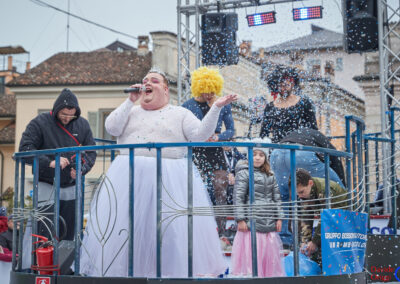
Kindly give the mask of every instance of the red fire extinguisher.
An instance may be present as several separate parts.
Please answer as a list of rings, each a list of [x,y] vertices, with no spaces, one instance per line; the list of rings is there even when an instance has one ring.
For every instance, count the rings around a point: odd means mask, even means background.
[[[38,248],[33,252],[36,253],[36,259],[37,265],[32,265],[32,269],[38,271],[40,276],[41,275],[52,275],[54,271],[58,271],[58,267],[54,265],[53,264],[53,257],[54,247],[51,241],[50,241],[45,237],[40,235],[32,234],[32,236],[37,237],[39,240],[33,243],[36,244],[40,244]]]

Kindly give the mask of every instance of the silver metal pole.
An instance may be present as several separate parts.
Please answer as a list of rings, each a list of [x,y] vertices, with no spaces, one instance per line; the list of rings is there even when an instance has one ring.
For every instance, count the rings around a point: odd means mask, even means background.
[[[182,72],[181,67],[182,47],[181,26],[181,0],[177,0],[177,28],[178,28],[177,32],[178,56],[178,63],[177,70],[178,74],[177,83],[178,102],[178,106],[182,104],[182,99],[181,101],[182,95]]]
[[[191,54],[190,49],[191,51],[190,38],[190,15],[187,11],[185,15],[186,20],[185,31],[185,39],[186,47],[185,54],[186,68],[184,71],[185,92],[184,96],[184,100],[187,100],[188,96],[188,93],[190,89],[189,81],[190,71],[190,58]],[[190,5],[190,0],[186,0],[186,5]]]
[[[380,88],[381,126],[381,131],[383,139],[389,137],[387,133],[388,130],[386,117],[387,105],[385,87],[388,73],[386,61],[387,61],[387,53],[385,49],[385,42],[387,41],[387,37],[385,37],[385,33],[384,26],[386,22],[386,16],[385,7],[383,0],[378,0],[378,29],[379,51],[379,66]],[[388,153],[386,143],[382,143],[382,169],[383,179],[384,209],[384,213],[389,213],[389,201],[388,196],[389,198],[388,175],[388,162],[387,164]]]
[[[200,50],[199,46],[200,38],[200,34],[199,11],[199,0],[196,0],[196,5],[195,24],[195,66],[196,70],[199,66],[200,68]]]
[[[187,157],[188,165],[187,163],[188,169],[188,201],[187,199],[188,204],[188,208],[189,212],[188,217],[188,277],[191,278],[193,277],[193,172],[192,151],[192,147],[188,147],[188,153]]]
[[[162,216],[162,201],[161,203],[162,197],[162,157],[161,148],[156,148],[157,156],[156,172],[157,174],[157,206],[156,210],[157,222],[157,233],[156,240],[157,238],[156,251],[156,274],[157,278],[161,278],[162,274],[162,222],[161,224]]]

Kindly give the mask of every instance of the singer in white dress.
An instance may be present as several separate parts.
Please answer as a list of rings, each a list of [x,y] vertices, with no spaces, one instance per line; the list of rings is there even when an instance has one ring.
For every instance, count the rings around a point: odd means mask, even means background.
[[[198,120],[190,111],[182,107],[170,105],[168,84],[164,74],[151,70],[143,80],[143,84],[135,84],[130,87],[140,87],[140,93],[131,93],[128,99],[110,114],[105,123],[107,131],[117,138],[117,144],[128,144],[154,142],[195,142],[204,141],[214,134],[220,110],[223,106],[236,100],[236,95],[229,95],[219,98],[202,121]],[[91,204],[90,214],[81,249],[80,272],[92,276],[128,276],[129,220],[129,149],[124,149],[112,163],[101,186],[95,194]],[[188,277],[188,261],[187,214],[176,218],[173,212],[187,208],[187,148],[163,148],[162,153],[162,221],[161,277]],[[139,148],[135,150],[134,169],[134,262],[133,272],[135,277],[156,277],[156,205],[157,199],[156,150]],[[222,254],[215,221],[212,216],[194,216],[193,243],[193,277],[216,276],[225,272],[227,265]],[[193,166],[193,194],[194,206],[209,207],[210,203],[207,191],[195,166]],[[140,105],[133,105],[136,100],[140,100]]]

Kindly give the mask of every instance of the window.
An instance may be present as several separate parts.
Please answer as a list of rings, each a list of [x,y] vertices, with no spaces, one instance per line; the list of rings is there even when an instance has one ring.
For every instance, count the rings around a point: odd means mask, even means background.
[[[303,54],[302,54],[298,52],[292,52],[294,53],[290,53],[289,58],[290,56],[290,64],[298,64],[302,63],[304,58]]]
[[[4,95],[5,93],[5,78],[6,77],[2,76],[0,78],[0,95]]]
[[[335,75],[334,73],[335,71],[333,66],[333,62],[331,61],[326,61],[325,64],[325,75],[329,75],[333,76]]]
[[[309,59],[311,60],[307,60],[307,71],[316,74],[320,74],[321,70],[321,60],[319,59]]]
[[[100,132],[99,134],[100,138],[110,140],[115,140],[115,137],[112,136],[106,131],[105,126],[105,121],[106,119],[112,111],[113,110],[99,110],[100,120]]]
[[[343,71],[343,58],[337,58],[336,61],[336,71]]]
[[[88,119],[93,135],[94,138],[106,139],[111,140],[115,140],[115,137],[114,137],[107,133],[107,132],[105,128],[105,121],[108,116],[113,110],[114,109],[100,109],[96,112],[89,112],[88,115]]]
[[[38,114],[47,113],[45,112],[49,112],[52,110],[50,109],[38,109],[37,113],[38,111]]]

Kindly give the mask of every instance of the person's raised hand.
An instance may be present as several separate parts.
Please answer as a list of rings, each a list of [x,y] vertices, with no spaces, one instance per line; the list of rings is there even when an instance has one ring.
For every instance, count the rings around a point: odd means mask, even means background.
[[[131,85],[130,88],[139,88],[140,91],[138,92],[133,92],[129,93],[129,98],[133,103],[137,101],[143,93],[142,86],[141,84],[133,84],[135,85]]]
[[[211,137],[206,140],[206,142],[218,142],[219,140],[218,134],[213,134]]]
[[[222,107],[237,100],[237,95],[235,94],[230,94],[226,95],[217,99],[215,102],[216,106],[221,107]]]

